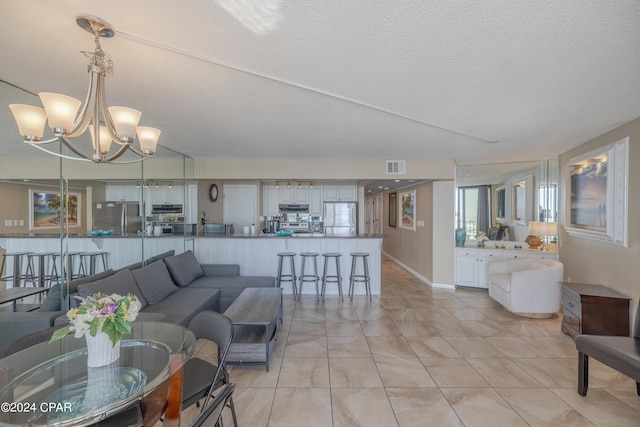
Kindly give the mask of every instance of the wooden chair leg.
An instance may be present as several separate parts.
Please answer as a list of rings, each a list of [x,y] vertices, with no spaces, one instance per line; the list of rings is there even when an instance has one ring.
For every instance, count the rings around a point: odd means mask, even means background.
[[[582,396],[586,396],[587,392],[588,384],[588,364],[589,356],[579,351],[578,383],[578,393]]]

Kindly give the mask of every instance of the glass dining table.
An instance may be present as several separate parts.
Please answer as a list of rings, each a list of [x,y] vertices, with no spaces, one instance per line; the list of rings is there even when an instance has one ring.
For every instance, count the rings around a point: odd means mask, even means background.
[[[110,417],[134,405],[140,405],[145,425],[153,425],[163,416],[163,426],[179,426],[180,416],[183,366],[195,351],[196,339],[193,333],[182,326],[161,322],[133,322],[131,333],[122,337],[120,358],[112,364],[104,367],[92,368],[87,367],[87,351],[85,339],[76,339],[72,334],[59,341],[37,344],[0,360],[0,426],[85,426]]]

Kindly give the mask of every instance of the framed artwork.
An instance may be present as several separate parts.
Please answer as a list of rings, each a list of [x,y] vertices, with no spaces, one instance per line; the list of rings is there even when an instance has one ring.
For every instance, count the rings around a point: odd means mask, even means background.
[[[29,230],[54,229],[59,229],[61,221],[65,221],[68,227],[81,227],[80,209],[81,205],[81,194],[77,193],[68,193],[66,199],[62,201],[59,192],[48,190],[39,190],[29,189]]]
[[[395,228],[397,227],[397,214],[398,210],[397,203],[397,194],[398,193],[394,192],[389,194],[389,226]]]
[[[399,193],[399,200],[400,204],[399,208],[401,221],[400,220],[399,227],[402,228],[416,231],[415,214],[415,202],[416,194],[415,190],[408,192],[403,192]]]
[[[571,235],[627,246],[627,225],[628,149],[628,137],[619,141],[570,159],[566,166],[566,172],[565,176],[567,192],[565,199],[565,230]]]

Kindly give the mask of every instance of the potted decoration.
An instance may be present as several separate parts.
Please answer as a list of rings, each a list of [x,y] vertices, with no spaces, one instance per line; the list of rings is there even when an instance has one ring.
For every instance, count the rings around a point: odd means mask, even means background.
[[[484,231],[479,231],[476,237],[478,243],[477,244],[478,247],[485,247],[485,244],[489,239]]]
[[[131,331],[131,322],[135,320],[142,305],[134,295],[123,296],[116,294],[109,295],[102,293],[97,293],[87,298],[77,297],[82,301],[77,308],[70,309],[66,314],[71,324],[55,331],[51,337],[50,342],[61,339],[73,331],[76,338],[85,337],[87,342],[88,356],[88,367],[95,367],[104,366],[112,363],[120,357],[120,341],[123,335]]]

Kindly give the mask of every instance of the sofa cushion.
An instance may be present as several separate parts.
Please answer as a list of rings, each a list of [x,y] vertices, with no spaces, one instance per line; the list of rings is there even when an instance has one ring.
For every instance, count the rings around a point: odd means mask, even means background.
[[[213,289],[193,288],[183,288],[156,304],[150,305],[145,309],[145,313],[160,313],[164,314],[163,322],[175,323],[187,326],[193,317],[201,311],[208,310],[219,311],[219,301],[220,291]]]
[[[79,285],[92,282],[113,275],[115,272],[111,269],[106,270],[91,276],[87,276],[73,280],[69,284],[69,291],[66,290],[66,284],[56,284],[51,287],[43,303],[38,311],[50,312],[51,311],[58,311],[62,310],[62,301],[68,297],[68,295],[76,293]]]
[[[181,254],[164,258],[164,260],[175,283],[180,286],[183,287],[190,285],[193,281],[200,277],[204,276],[204,272],[200,264],[191,250],[188,250]]]
[[[145,265],[148,265],[159,260],[162,260],[170,256],[174,256],[175,254],[175,250],[171,250],[166,252],[153,256],[149,258],[145,261]]]
[[[168,296],[180,289],[173,282],[170,274],[165,264],[161,259],[146,266],[131,272],[139,288],[149,305],[156,304]]]
[[[270,276],[204,276],[197,279],[191,283],[190,287],[197,288],[212,288],[224,290],[225,289],[239,289],[241,292],[244,288],[253,287],[275,287],[275,278]]]
[[[89,283],[78,285],[78,291],[79,295],[85,297],[91,296],[96,293],[101,292],[108,294],[118,294],[124,296],[128,294],[132,294],[135,295],[144,309],[148,304],[136,283],[131,271],[124,269],[106,278]]]

